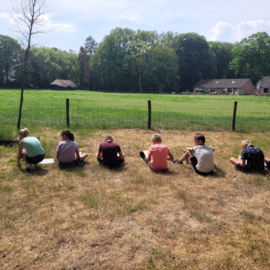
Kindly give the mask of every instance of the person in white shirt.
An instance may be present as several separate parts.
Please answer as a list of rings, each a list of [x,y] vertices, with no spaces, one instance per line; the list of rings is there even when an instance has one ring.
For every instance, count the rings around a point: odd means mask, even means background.
[[[194,168],[195,172],[201,175],[208,175],[212,174],[214,167],[213,154],[214,150],[211,146],[205,145],[205,139],[204,135],[200,134],[194,137],[194,142],[195,146],[192,148],[188,148],[184,151],[184,155],[178,160],[173,161],[173,163],[183,164],[183,161],[190,161]]]

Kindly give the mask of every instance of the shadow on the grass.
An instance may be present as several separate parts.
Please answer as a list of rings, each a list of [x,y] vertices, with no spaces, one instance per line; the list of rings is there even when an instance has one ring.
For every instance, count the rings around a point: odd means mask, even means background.
[[[122,171],[126,170],[126,165],[129,164],[125,162],[123,163],[122,163],[118,166],[107,166],[102,164],[98,164],[100,165],[100,167],[107,169],[111,171]]]
[[[26,170],[20,167],[21,172],[28,174],[36,175],[40,176],[44,176],[44,175],[48,174],[49,171],[40,167],[29,170],[31,171],[26,171]]]
[[[220,168],[215,165],[217,164],[214,164],[214,169],[212,175],[212,177],[219,178],[224,178],[226,176],[226,172],[224,171]]]

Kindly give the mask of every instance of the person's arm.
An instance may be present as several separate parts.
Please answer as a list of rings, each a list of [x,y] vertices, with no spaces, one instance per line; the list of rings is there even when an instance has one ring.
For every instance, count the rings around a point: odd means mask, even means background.
[[[120,159],[124,159],[124,156],[121,150],[119,153],[119,155]]]
[[[188,151],[193,151],[193,148],[191,147],[187,148],[184,150],[184,154],[185,153]]]
[[[58,161],[60,154],[60,152],[58,150],[56,153],[56,158]]]
[[[76,156],[77,157],[75,158],[80,159],[80,154],[78,149],[75,150]]]
[[[20,141],[18,150],[17,163],[18,167],[20,164],[20,162],[22,158],[23,143],[23,139],[22,141]]]
[[[147,163],[151,161],[152,157],[153,156],[149,154],[147,158],[145,158],[145,160]]]
[[[247,158],[248,156],[245,148],[242,152],[240,159],[240,165],[243,167],[245,167]]]
[[[174,160],[174,158],[171,152],[168,154],[167,160],[172,161]]]
[[[97,159],[103,158],[102,157],[102,152],[100,150],[97,155]]]

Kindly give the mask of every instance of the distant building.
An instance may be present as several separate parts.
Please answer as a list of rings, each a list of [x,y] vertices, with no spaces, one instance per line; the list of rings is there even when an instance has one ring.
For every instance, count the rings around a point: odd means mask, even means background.
[[[270,76],[269,76],[262,78],[257,84],[257,88],[256,92],[260,95],[270,95]]]
[[[253,95],[255,92],[255,88],[251,81],[252,80],[245,78],[247,79],[217,79],[201,80],[194,86],[193,91],[194,93],[198,92],[199,89],[204,89],[206,93],[219,92],[226,94],[248,94]]]
[[[65,80],[57,79],[51,83],[50,84],[50,89],[55,90],[72,90],[76,89],[77,85],[75,83],[70,80]]]

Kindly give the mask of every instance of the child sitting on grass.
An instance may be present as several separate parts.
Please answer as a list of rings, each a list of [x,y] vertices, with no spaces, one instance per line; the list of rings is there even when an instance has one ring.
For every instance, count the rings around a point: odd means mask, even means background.
[[[113,142],[113,137],[110,135],[106,135],[103,143],[100,144],[98,152],[96,156],[99,163],[102,165],[109,167],[117,167],[121,165],[124,161],[125,156],[124,152],[123,154],[119,145]]]
[[[265,158],[262,150],[258,148],[253,145],[251,145],[250,141],[246,140],[242,140],[241,142],[242,154],[240,158],[238,159],[232,157],[230,158],[230,162],[239,170],[246,173],[258,173],[263,174],[264,172],[264,162],[268,162],[268,158]]]
[[[152,141],[153,145],[151,145],[148,151],[144,151],[140,152],[140,155],[144,161],[149,165],[150,170],[157,172],[166,172],[167,170],[167,160],[173,161],[175,159],[167,146],[162,144],[162,140],[160,135],[155,133],[152,137]]]
[[[59,143],[57,147],[56,152],[57,152],[56,157],[58,161],[58,164],[60,168],[70,168],[76,166],[81,166],[85,165],[85,161],[84,161],[88,156],[89,155],[85,154],[80,155],[79,151],[79,147],[77,143],[74,140],[74,136],[68,129],[62,131],[60,135],[63,141]]]
[[[210,146],[205,145],[205,139],[204,135],[200,134],[194,137],[194,142],[195,146],[192,148],[188,148],[184,151],[184,155],[178,160],[172,162],[174,163],[183,164],[183,160],[189,162],[189,159],[194,168],[195,172],[201,175],[208,175],[212,174],[214,167],[213,155],[214,149]]]
[[[19,140],[20,140],[17,159],[17,165],[20,166],[20,164],[21,160],[26,162],[26,171],[30,171],[32,163],[33,164],[35,164],[35,168],[36,167],[38,163],[42,161],[45,157],[45,152],[39,140],[35,137],[31,137],[28,128],[23,128],[25,129],[20,130],[18,136],[19,134]],[[25,148],[26,150],[22,149]]]

